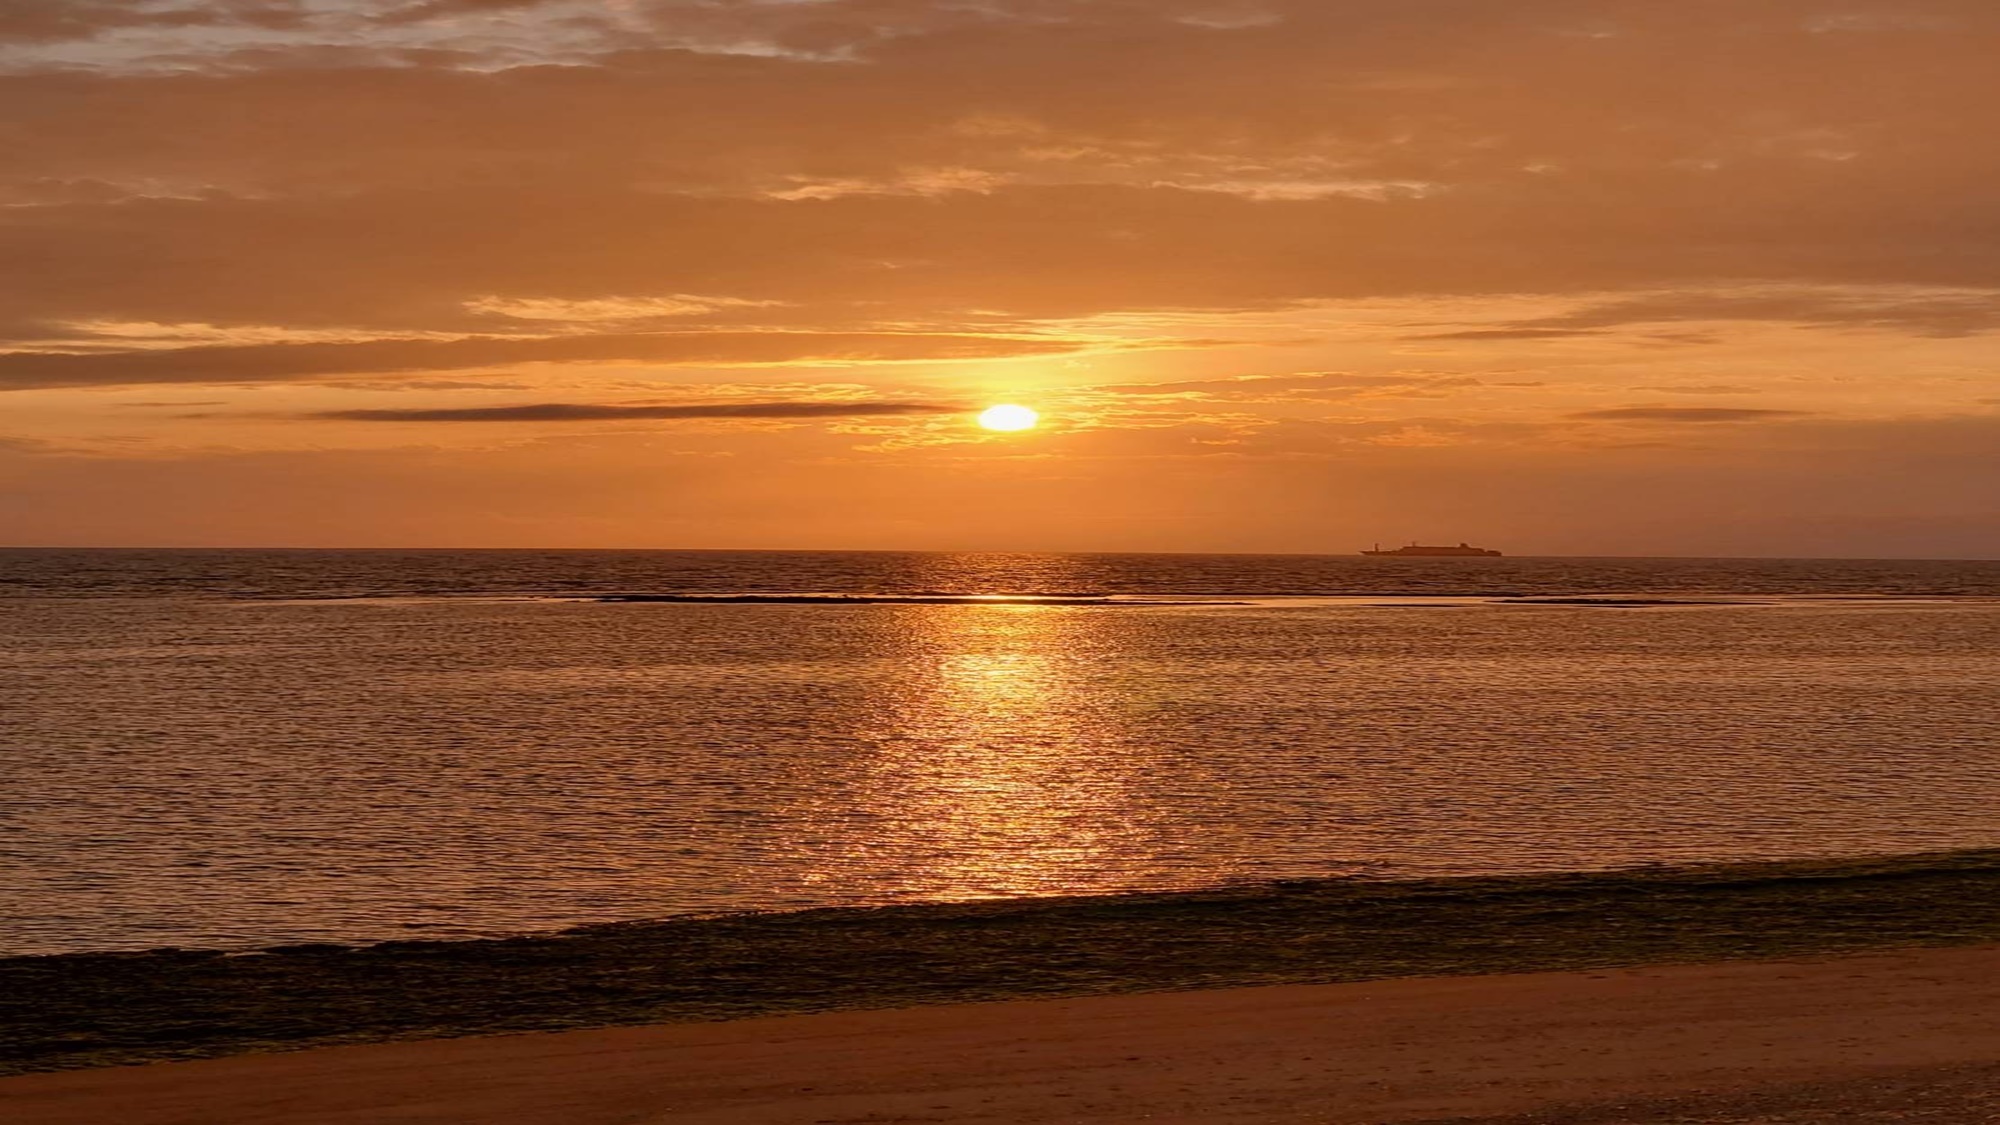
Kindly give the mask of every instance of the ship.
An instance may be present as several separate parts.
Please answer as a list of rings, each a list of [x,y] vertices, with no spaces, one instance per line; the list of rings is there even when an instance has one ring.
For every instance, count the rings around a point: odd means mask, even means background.
[[[1463,541],[1455,546],[1437,546],[1413,544],[1385,551],[1378,542],[1373,549],[1360,552],[1368,556],[1407,557],[1502,557],[1502,551],[1472,546]]]

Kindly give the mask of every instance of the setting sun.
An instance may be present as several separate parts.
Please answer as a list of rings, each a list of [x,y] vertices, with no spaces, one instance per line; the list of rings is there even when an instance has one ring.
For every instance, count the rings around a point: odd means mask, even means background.
[[[1016,432],[1035,428],[1041,415],[1029,407],[1011,404],[1001,404],[989,407],[978,416],[978,424],[985,429],[1003,432]]]

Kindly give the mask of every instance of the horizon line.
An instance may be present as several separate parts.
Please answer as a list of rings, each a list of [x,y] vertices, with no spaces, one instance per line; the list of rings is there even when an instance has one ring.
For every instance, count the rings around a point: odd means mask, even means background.
[[[1366,557],[1362,551],[1281,551],[935,548],[711,547],[650,547],[493,545],[481,546],[364,546],[271,544],[239,545],[79,544],[0,544],[0,551],[375,552],[431,553],[488,551],[493,552],[807,554],[1059,555],[1085,556],[1355,558]],[[1730,561],[1916,562],[2000,563],[2000,557],[1791,555],[1534,554],[1507,553],[1501,559],[1584,559]]]

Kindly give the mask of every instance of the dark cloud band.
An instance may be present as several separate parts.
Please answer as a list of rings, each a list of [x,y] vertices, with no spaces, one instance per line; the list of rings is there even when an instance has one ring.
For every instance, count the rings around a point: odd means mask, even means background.
[[[619,363],[641,365],[748,365],[774,363],[933,361],[1058,354],[1083,350],[1090,342],[1049,337],[920,333],[694,332],[682,333],[580,335],[536,338],[482,338],[211,346],[95,354],[0,353],[0,390],[91,385],[258,382],[504,367],[528,363]]]
[[[945,414],[962,412],[966,407],[948,404],[909,402],[777,402],[654,405],[627,405],[548,403],[500,407],[417,409],[359,409],[318,413],[307,417],[322,420],[377,422],[521,422],[618,420],[727,419],[788,419]]]

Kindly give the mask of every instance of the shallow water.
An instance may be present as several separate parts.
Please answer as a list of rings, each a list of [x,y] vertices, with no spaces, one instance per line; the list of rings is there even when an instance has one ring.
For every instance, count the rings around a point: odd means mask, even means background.
[[[1,601],[0,952],[487,934],[676,913],[1168,888],[1354,873],[1374,876],[1594,868],[1652,862],[1815,856],[2000,845],[2000,564],[1601,560],[1330,560],[1161,557],[491,553],[0,552],[16,596]],[[617,592],[1212,594],[1249,605],[613,604],[494,595]],[[1500,595],[1640,594],[1702,604],[1636,608],[1506,603]]]

